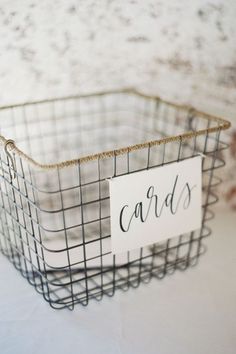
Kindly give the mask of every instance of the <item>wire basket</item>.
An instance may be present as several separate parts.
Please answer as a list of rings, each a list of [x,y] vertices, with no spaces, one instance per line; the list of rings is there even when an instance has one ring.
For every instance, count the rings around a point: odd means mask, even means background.
[[[53,308],[74,308],[76,302],[86,306],[91,298],[100,299],[105,295],[112,296],[116,289],[126,290],[131,287],[135,288],[142,282],[149,282],[151,278],[162,278],[178,269],[183,270],[197,263],[199,257],[205,249],[201,241],[212,232],[206,224],[214,215],[208,207],[217,201],[217,196],[213,190],[221,181],[215,175],[215,170],[225,165],[222,152],[227,146],[220,139],[221,131],[230,127],[230,122],[199,112],[192,108],[172,104],[157,97],[150,97],[131,90],[116,91],[110,92],[50,100],[0,108],[0,154],[1,179],[0,186],[0,246],[2,252]],[[109,191],[107,178],[139,171],[192,157],[200,153],[205,154],[202,165],[203,183],[202,226],[200,230],[192,232],[143,248],[116,255],[111,254]]]

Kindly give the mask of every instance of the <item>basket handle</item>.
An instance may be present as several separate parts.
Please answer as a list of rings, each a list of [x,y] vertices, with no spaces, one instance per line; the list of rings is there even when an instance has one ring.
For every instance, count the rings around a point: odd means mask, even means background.
[[[15,173],[16,168],[14,160],[12,156],[8,150],[9,143],[10,144],[16,145],[15,144],[14,140],[10,139],[9,139],[5,141],[4,145],[4,149],[5,153],[7,156],[10,162],[12,169],[9,174],[10,174],[11,178],[12,179],[16,178],[16,171]],[[0,177],[4,177],[4,175],[0,173]]]

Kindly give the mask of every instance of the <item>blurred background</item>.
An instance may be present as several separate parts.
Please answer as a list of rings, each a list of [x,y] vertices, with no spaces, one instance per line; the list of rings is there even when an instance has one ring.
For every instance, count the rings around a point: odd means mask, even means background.
[[[0,7],[0,80],[1,84],[0,106],[47,98],[57,97],[124,87],[134,87],[144,92],[153,94],[172,101],[192,105],[201,110],[231,119],[232,127],[225,137],[230,146],[227,155],[227,168],[223,169],[225,183],[221,187],[221,202],[236,210],[236,28],[235,24],[236,12],[236,2],[232,0],[184,0],[180,1],[152,0],[99,0],[76,1],[72,0],[43,1],[30,0],[10,1],[0,0]]]

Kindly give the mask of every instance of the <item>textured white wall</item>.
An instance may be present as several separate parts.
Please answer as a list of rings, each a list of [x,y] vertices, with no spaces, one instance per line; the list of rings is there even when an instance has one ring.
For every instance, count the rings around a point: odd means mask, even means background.
[[[1,58],[0,69],[1,88],[0,97],[0,104],[32,99],[120,86],[135,86],[179,100],[188,102],[197,101],[196,95],[208,101],[220,97],[225,104],[233,104],[235,109],[236,65],[236,0],[199,0],[165,1],[141,0],[137,1],[81,0],[38,1],[34,0],[5,1],[1,0],[0,5],[1,36],[0,47]]]
[[[207,111],[235,119],[236,107],[236,0],[161,0],[157,1],[151,0],[59,0],[55,1],[43,0],[39,1],[33,0],[0,0],[0,105],[6,104],[117,87],[134,86],[144,91],[153,93],[172,100],[191,104]],[[236,135],[235,130],[231,130],[231,159],[230,170],[235,167],[236,152],[235,145]]]

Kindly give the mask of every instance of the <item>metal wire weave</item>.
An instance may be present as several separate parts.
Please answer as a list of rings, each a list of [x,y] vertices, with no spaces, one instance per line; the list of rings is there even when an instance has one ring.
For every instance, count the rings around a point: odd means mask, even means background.
[[[214,215],[209,206],[215,203],[218,199],[213,189],[222,181],[215,175],[215,170],[225,165],[222,152],[227,146],[220,139],[221,130],[228,128],[230,124],[222,119],[210,116],[187,107],[173,105],[158,98],[146,96],[127,90],[123,91],[45,101],[0,108],[0,142],[5,149],[0,149],[0,165],[2,172],[0,183],[0,249],[21,273],[49,303],[52,307],[73,309],[76,302],[86,306],[91,298],[101,299],[105,295],[112,296],[116,289],[126,290],[131,287],[136,287],[142,282],[148,282],[153,277],[162,278],[178,269],[182,270],[197,263],[199,257],[205,250],[202,240],[212,232],[206,224]],[[152,168],[200,154],[204,154],[202,167],[203,181],[202,229],[163,242],[119,255],[111,255],[110,246],[110,225],[109,192],[107,178]]]

